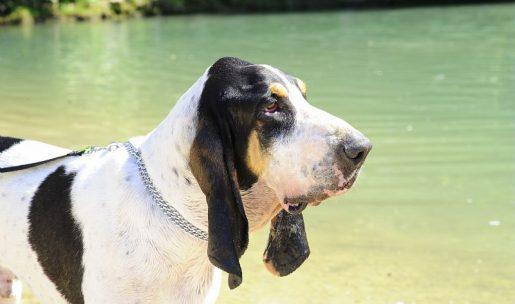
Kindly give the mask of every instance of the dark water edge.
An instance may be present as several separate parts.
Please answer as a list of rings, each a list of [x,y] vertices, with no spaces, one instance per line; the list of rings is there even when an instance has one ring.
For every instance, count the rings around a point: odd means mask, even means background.
[[[50,19],[81,21],[112,19],[119,20],[135,17],[168,16],[173,15],[184,15],[201,13],[216,14],[241,14],[264,13],[299,12],[325,11],[338,9],[349,10],[382,10],[421,7],[476,5],[491,5],[505,3],[515,3],[515,0],[419,0],[323,0],[319,1],[303,0],[277,1],[229,1],[233,3],[222,3],[225,1],[149,0],[139,6],[129,1],[123,1],[115,2],[105,1],[102,7],[98,6],[99,1],[96,6],[90,3],[71,0],[63,1],[57,5],[53,4],[48,0],[31,1],[21,0],[12,0],[3,3],[0,0],[0,25],[12,25],[40,23]]]
[[[259,12],[310,11],[322,11],[336,9],[355,9],[360,10],[389,9],[419,7],[450,6],[471,5],[485,4],[484,5],[508,3],[515,3],[515,0],[444,0],[349,0],[342,0],[340,1],[291,1],[288,3],[262,3],[258,6],[251,3],[237,5],[212,5],[196,7],[192,7],[182,10],[178,10],[174,7],[169,10],[163,10],[163,14],[200,13],[246,13]]]

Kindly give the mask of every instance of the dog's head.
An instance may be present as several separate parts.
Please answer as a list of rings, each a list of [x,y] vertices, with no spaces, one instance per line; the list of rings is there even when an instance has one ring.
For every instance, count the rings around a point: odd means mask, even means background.
[[[301,80],[270,66],[253,64],[236,58],[221,58],[206,73],[198,106],[198,118],[195,137],[190,154],[190,164],[192,171],[207,199],[209,235],[208,255],[214,265],[230,274],[229,284],[232,289],[240,284],[242,275],[238,260],[244,252],[248,243],[248,213],[259,213],[268,210],[268,219],[284,209],[273,221],[271,234],[265,257],[269,269],[276,274],[285,275],[291,272],[302,263],[309,253],[302,219],[300,212],[310,205],[316,205],[326,198],[343,193],[351,187],[371,147],[369,140],[344,121],[310,105],[306,99],[306,85]]]

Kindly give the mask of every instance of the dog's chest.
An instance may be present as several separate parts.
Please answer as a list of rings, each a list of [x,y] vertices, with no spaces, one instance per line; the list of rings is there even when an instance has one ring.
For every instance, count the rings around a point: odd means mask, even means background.
[[[86,301],[92,303],[204,303],[214,280],[213,266],[209,262],[205,242],[194,238],[169,220],[156,205],[142,184],[136,168],[133,164],[119,163],[115,162],[106,166],[99,166],[94,170],[95,174],[86,171],[78,173],[74,187],[73,196],[75,206],[75,213],[82,229],[84,244],[83,262],[85,266],[84,273],[83,288]],[[99,289],[106,290],[105,286],[110,286],[113,290],[104,294],[97,294]],[[181,204],[180,196],[173,203]],[[124,299],[112,300],[122,294]],[[111,191],[95,191],[95,189],[108,189]]]
[[[106,244],[90,244],[85,248],[84,261],[86,265],[83,287],[86,303],[137,303],[205,303],[211,288],[216,285],[216,294],[219,288],[215,275],[214,268],[207,259],[204,246],[186,246],[179,244],[183,238],[188,238],[189,236],[171,231],[166,235],[171,236],[169,241],[163,244],[161,236],[151,235],[141,236],[124,228],[110,247]],[[103,294],[98,294],[99,288],[106,290],[105,285],[113,289]],[[97,259],[101,255],[106,257],[101,260]]]

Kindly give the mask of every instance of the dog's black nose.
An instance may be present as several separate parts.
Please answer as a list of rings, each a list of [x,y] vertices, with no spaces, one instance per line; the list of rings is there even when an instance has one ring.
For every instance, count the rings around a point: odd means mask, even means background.
[[[341,149],[343,149],[344,155],[352,164],[357,165],[361,164],[365,159],[368,154],[372,148],[372,144],[369,139],[364,136],[360,134],[354,134],[345,139],[342,144]]]

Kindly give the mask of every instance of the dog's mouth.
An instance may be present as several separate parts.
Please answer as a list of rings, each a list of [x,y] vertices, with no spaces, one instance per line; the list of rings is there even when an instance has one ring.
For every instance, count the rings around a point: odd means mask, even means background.
[[[296,198],[291,199],[289,198],[285,198],[283,202],[282,204],[281,202],[281,207],[288,212],[294,214],[298,214],[302,212],[308,205],[310,201],[302,201]]]
[[[292,214],[299,214],[309,205],[313,206],[317,206],[321,204],[321,202],[328,198],[335,196],[341,195],[347,192],[353,185],[357,178],[357,172],[343,183],[339,182],[339,183],[333,186],[329,187],[319,187],[315,190],[310,191],[308,194],[294,197],[285,197],[281,203],[281,207],[286,211]]]

